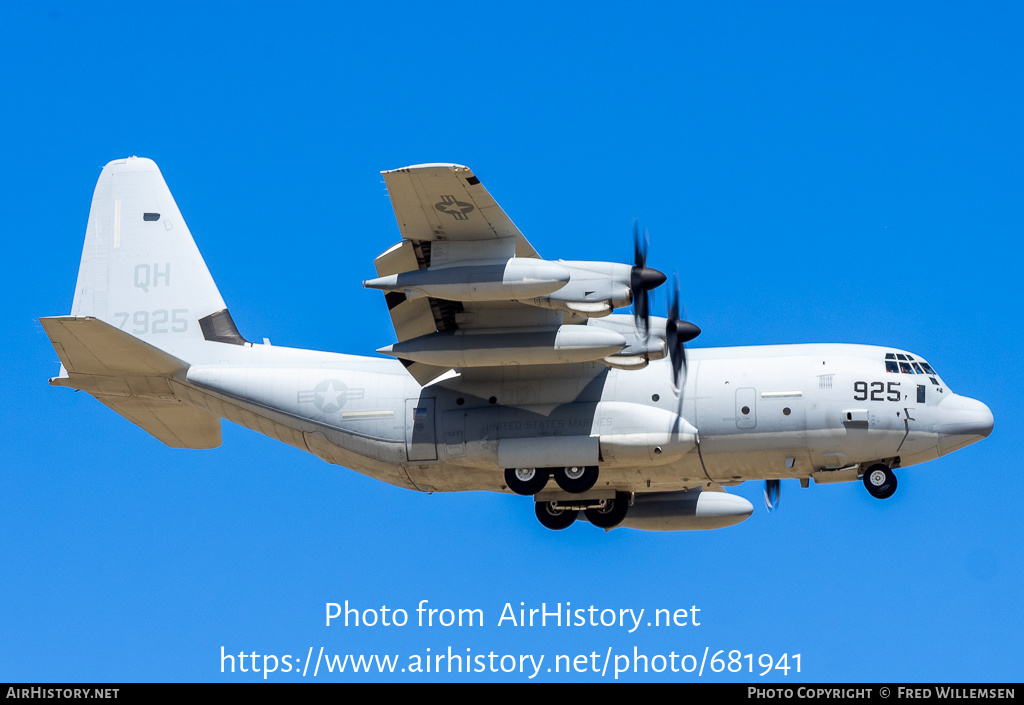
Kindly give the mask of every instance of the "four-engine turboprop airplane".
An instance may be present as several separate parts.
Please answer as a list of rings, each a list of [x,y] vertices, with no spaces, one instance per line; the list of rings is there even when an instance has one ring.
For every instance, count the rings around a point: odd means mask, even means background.
[[[689,350],[684,345],[701,331],[678,316],[678,284],[668,318],[650,316],[648,291],[665,281],[665,275],[646,266],[646,247],[635,231],[635,264],[542,260],[468,167],[431,163],[383,172],[403,239],[374,260],[378,276],[363,283],[384,292],[398,342],[377,351],[396,360],[252,344],[240,334],[154,161],[134,157],[111,162],[103,169],[93,198],[71,315],[40,319],[63,365],[51,384],[83,390],[172,448],[213,448],[221,445],[221,417],[395,486],[427,492],[482,490],[532,495],[542,525],[561,530],[580,518],[605,529],[621,526],[652,530],[707,529],[734,525],[752,514],[752,504],[722,487],[762,479],[768,501],[777,501],[780,479],[798,478],[802,485],[862,480],[873,497],[888,498],[896,489],[895,469],[935,459],[990,435],[994,418],[984,403],[953,394],[923,357],[894,348],[843,344],[809,344]],[[631,305],[633,316],[612,310]]]

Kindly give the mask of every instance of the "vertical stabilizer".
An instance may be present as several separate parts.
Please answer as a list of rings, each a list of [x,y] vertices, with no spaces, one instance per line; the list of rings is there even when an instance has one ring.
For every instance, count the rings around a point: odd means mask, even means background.
[[[226,343],[243,344],[218,290],[183,218],[156,164],[150,159],[131,157],[110,162],[103,169],[94,193],[72,309],[72,316],[97,318],[120,330],[161,349],[179,352],[210,339],[205,333],[216,331],[215,341]]]

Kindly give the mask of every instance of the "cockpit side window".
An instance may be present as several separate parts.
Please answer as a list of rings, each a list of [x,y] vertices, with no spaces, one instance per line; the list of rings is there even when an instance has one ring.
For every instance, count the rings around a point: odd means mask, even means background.
[[[890,373],[899,373],[899,368],[897,362],[894,360],[886,360],[885,363],[886,367],[886,371]]]

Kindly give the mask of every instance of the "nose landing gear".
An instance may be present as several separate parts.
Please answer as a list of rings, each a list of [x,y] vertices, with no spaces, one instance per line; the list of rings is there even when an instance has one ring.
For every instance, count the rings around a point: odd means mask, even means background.
[[[897,480],[893,471],[887,466],[883,464],[875,464],[868,468],[863,477],[864,484],[869,493],[874,497],[880,499],[886,499],[892,496],[895,492],[897,488]]]

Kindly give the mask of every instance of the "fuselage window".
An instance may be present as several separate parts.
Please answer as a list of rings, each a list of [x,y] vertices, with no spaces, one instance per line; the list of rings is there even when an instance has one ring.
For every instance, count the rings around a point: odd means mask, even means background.
[[[936,378],[934,377],[929,377],[929,378],[933,385],[938,386],[939,384]]]
[[[926,402],[926,385],[917,385],[917,403],[922,404]]]

